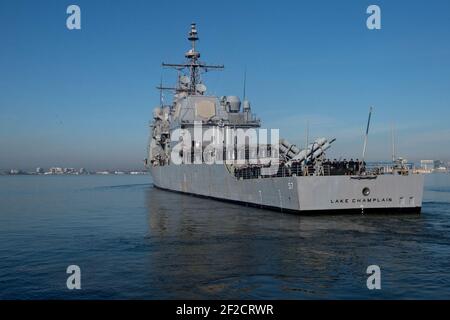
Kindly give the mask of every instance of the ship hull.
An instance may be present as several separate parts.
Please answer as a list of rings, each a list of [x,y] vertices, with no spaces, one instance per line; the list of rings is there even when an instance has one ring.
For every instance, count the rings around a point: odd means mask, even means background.
[[[225,201],[286,212],[305,214],[352,213],[420,213],[422,204],[424,176],[420,174],[412,174],[403,176],[388,174],[362,178],[358,176],[303,176],[260,178],[254,179],[236,179],[222,164],[193,164],[191,165],[172,165],[151,167],[150,171],[153,178],[154,186],[161,189]]]

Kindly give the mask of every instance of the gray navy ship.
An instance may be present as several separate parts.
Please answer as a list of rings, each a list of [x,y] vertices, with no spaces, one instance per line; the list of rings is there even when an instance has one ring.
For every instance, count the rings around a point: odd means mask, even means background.
[[[200,54],[196,46],[199,39],[196,24],[192,23],[188,38],[192,46],[185,54],[185,62],[180,64],[163,64],[163,66],[175,69],[178,75],[176,85],[171,87],[158,86],[159,92],[169,91],[174,95],[170,104],[165,104],[162,98],[159,106],[154,109],[148,148],[148,157],[144,162],[152,176],[154,187],[198,196],[286,212],[306,214],[331,213],[368,213],[372,212],[393,213],[420,213],[422,204],[424,175],[417,173],[400,158],[385,166],[368,166],[363,160],[339,161],[326,159],[326,152],[336,139],[320,138],[305,144],[302,149],[281,138],[274,132],[262,129],[260,121],[252,111],[251,105],[244,95],[242,102],[238,96],[209,96],[201,75],[208,71],[224,69],[222,65],[208,65],[200,60]],[[366,135],[369,131],[370,115]]]

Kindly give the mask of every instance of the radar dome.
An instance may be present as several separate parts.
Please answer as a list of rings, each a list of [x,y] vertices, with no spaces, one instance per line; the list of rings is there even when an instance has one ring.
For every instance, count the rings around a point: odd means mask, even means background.
[[[161,118],[162,114],[162,111],[160,107],[155,107],[153,111],[153,117],[156,118]]]
[[[180,78],[180,82],[185,85],[189,84],[190,80],[188,76],[181,76]]]
[[[205,85],[200,83],[200,85],[199,83],[196,87],[197,92],[201,94],[204,94],[205,93],[207,89]]]
[[[238,113],[240,110],[241,102],[239,97],[237,96],[227,96],[227,103],[229,110],[229,112],[234,113]]]
[[[250,106],[250,102],[248,100],[244,100],[243,103],[243,111],[247,112],[250,111],[251,107]]]

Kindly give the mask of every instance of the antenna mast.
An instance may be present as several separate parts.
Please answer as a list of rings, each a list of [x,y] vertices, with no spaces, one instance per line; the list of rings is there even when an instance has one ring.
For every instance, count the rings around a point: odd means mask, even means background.
[[[222,69],[225,67],[222,65],[207,65],[199,60],[200,56],[200,52],[196,51],[196,43],[199,39],[198,34],[195,23],[191,23],[191,29],[188,35],[188,39],[191,43],[191,49],[185,53],[185,57],[187,58],[187,62],[183,64],[174,64],[162,63],[162,67],[171,67],[180,70],[187,69],[189,73],[189,77],[190,81],[187,88],[178,87],[174,88],[162,88],[165,90],[174,90],[177,92],[187,92],[191,94],[195,95],[197,91],[197,86],[201,83],[200,74],[200,70],[206,72],[210,69]]]
[[[364,164],[364,162],[366,150],[368,138],[369,128],[371,119],[372,107],[370,107],[369,112],[368,120],[366,130],[364,142],[362,157],[362,164]]]
[[[244,72],[244,76],[243,91],[243,101],[247,100],[246,99],[246,68],[245,68]]]
[[[395,131],[394,124],[392,124],[391,132],[392,146],[392,161],[395,162],[395,157],[396,159],[395,152],[395,134],[394,129]]]
[[[162,108],[163,105],[163,89],[162,84],[163,78],[162,80],[162,75],[161,73],[160,84],[159,88],[160,94],[160,104]]]
[[[306,141],[305,150],[308,150],[309,140],[309,122],[307,119],[306,124]],[[307,160],[308,156],[308,154],[306,158],[305,160]]]

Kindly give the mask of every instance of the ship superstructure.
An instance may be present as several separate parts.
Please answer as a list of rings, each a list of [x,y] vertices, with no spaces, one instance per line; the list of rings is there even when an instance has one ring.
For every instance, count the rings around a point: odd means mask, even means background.
[[[206,71],[223,69],[223,65],[208,65],[200,60],[201,55],[197,48],[198,34],[196,25],[192,23],[188,38],[192,46],[185,54],[186,62],[179,64],[162,63],[164,67],[174,68],[178,74],[176,86],[172,87],[159,86],[158,90],[173,92],[173,101],[169,104],[162,103],[154,110],[146,165],[152,175],[154,186],[158,188],[255,206],[299,213],[340,212],[352,212],[361,213],[373,211],[394,212],[420,212],[423,192],[423,175],[416,174],[402,161],[396,161],[390,166],[369,168],[363,160],[335,161],[326,159],[326,152],[335,140],[334,138],[318,138],[301,149],[271,132],[265,140],[262,134],[261,122],[253,113],[249,102],[244,95],[242,103],[238,96],[209,96],[201,75]]]

